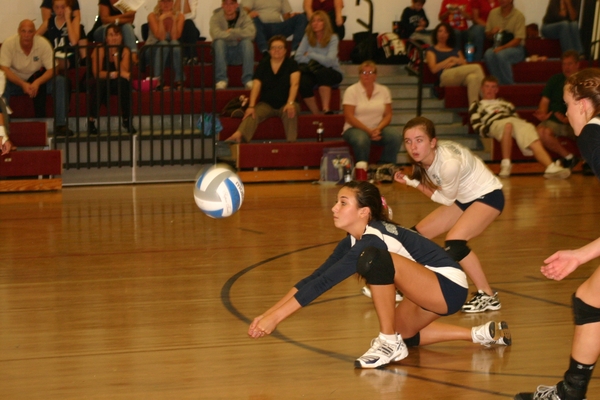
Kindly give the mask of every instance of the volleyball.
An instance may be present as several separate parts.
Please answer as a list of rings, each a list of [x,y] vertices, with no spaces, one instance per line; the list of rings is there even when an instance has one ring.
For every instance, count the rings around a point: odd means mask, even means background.
[[[242,182],[238,176],[232,168],[225,164],[218,164],[203,167],[197,175],[194,188],[194,198],[197,205],[207,216],[214,218],[222,218],[230,216],[239,210],[242,204],[244,197],[244,187]]]

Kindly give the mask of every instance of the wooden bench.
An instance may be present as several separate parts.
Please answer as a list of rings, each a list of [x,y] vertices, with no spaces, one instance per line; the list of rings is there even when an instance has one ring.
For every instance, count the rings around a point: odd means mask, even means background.
[[[46,124],[41,122],[11,122],[10,127],[10,135],[11,141],[18,149],[0,157],[0,192],[19,191],[31,191],[60,190],[62,186],[62,179],[53,177],[62,174],[62,166],[61,151],[45,149],[47,145]]]

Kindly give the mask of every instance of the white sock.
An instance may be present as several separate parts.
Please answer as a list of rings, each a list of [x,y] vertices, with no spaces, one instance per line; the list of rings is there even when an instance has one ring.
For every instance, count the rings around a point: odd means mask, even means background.
[[[4,126],[0,126],[0,144],[4,144],[8,139],[8,135],[7,134]]]
[[[503,166],[507,165],[511,165],[511,160],[509,159],[502,159],[501,161],[501,165]]]
[[[385,334],[381,333],[380,332],[379,337],[387,341],[388,342],[394,343],[398,341],[398,337],[395,333],[390,335],[391,334]]]

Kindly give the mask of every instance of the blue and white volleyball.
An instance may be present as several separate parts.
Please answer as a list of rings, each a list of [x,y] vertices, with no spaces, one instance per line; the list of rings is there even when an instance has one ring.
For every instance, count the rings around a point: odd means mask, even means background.
[[[244,187],[242,182],[239,177],[231,167],[225,164],[218,164],[213,166],[205,166],[199,172],[196,178],[194,189],[194,198],[197,205],[207,216],[214,218],[222,218],[230,216],[239,210],[242,204],[244,197]]]

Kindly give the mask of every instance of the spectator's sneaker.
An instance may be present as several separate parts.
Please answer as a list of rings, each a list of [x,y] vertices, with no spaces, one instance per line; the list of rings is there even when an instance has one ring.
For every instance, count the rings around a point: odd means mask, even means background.
[[[244,86],[246,90],[251,90],[253,86],[253,81],[248,81]]]
[[[355,368],[364,368],[369,369],[382,367],[392,362],[402,360],[408,356],[408,351],[406,345],[400,337],[396,342],[389,342],[382,338],[378,337],[372,340],[370,349],[355,361]]]
[[[509,162],[510,163],[506,163],[502,162],[500,167],[500,171],[498,175],[498,176],[502,178],[506,178],[510,177],[512,168],[512,164]]]
[[[372,295],[369,287],[368,286],[364,286],[361,291],[363,295],[364,295],[369,298],[372,298]],[[401,302],[403,299],[403,294],[397,290],[396,289],[396,294],[395,301],[397,302]]]
[[[568,386],[563,380],[554,386],[549,386],[541,385],[537,387],[536,392],[532,393],[520,393],[515,396],[513,400],[564,400],[573,398],[583,398],[583,394],[581,391]],[[560,397],[558,386],[559,386],[564,397]]]
[[[501,304],[498,298],[497,292],[496,291],[492,297],[481,290],[479,290],[471,299],[462,306],[462,311],[468,313],[476,313],[483,312],[489,310],[493,311],[501,309]]]
[[[57,126],[54,130],[54,135],[57,136],[67,136],[69,137],[74,136],[74,132],[67,127],[68,126],[62,125],[64,126]]]
[[[565,179],[570,176],[571,172],[568,168],[564,168],[561,166],[559,160],[555,162],[550,164],[546,169],[544,173],[544,178],[549,179]]]
[[[571,159],[567,159],[565,158],[561,159],[561,164],[563,167],[568,169],[571,170],[577,166],[580,160],[576,157],[574,155]]]
[[[490,321],[485,324],[471,328],[471,334],[473,342],[488,347],[492,345],[499,345],[510,346],[512,342],[510,331],[506,322],[502,321],[497,324],[497,330],[495,321]]]
[[[220,81],[215,84],[216,89],[226,89],[228,85],[229,84],[225,81]]]

